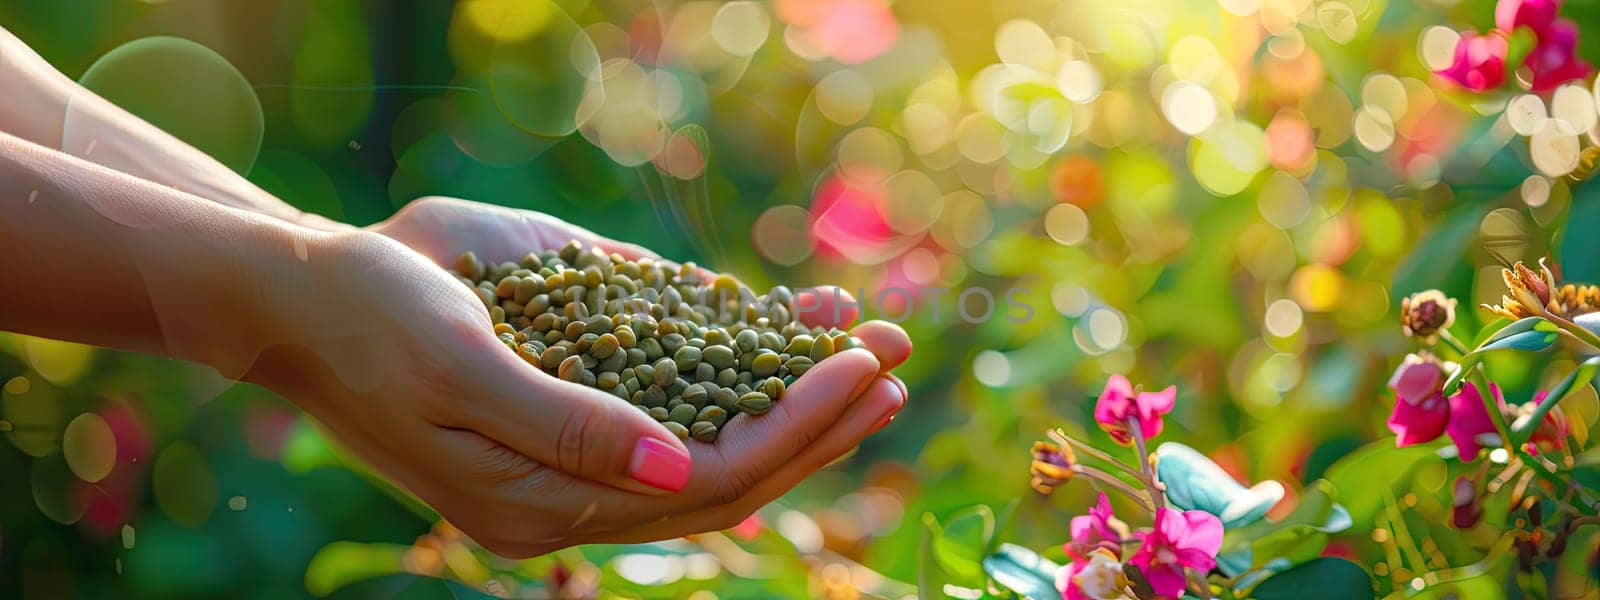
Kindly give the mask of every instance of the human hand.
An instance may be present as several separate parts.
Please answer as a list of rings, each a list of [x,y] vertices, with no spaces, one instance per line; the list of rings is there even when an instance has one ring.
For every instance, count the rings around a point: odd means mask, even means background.
[[[597,390],[561,381],[525,364],[492,336],[481,302],[453,277],[407,247],[369,232],[321,236],[307,252],[307,276],[292,287],[310,292],[311,302],[285,304],[288,335],[264,351],[247,377],[294,399],[325,424],[338,440],[425,501],[488,549],[509,556],[535,555],[577,543],[654,540],[730,526],[854,446],[904,404],[905,387],[886,372],[910,353],[904,333],[890,324],[866,324],[853,330],[869,349],[844,352],[818,365],[785,393],[785,400],[764,417],[735,416],[715,444],[683,443],[643,413]],[[494,248],[516,248],[514,256],[571,239],[608,244],[557,222],[529,242],[487,238],[483,230],[457,229],[493,259]],[[372,229],[397,235],[434,217],[459,226],[473,220],[454,210],[478,211],[465,203],[432,200]],[[457,249],[441,242],[428,251],[452,259]],[[436,203],[450,211],[413,212]],[[530,224],[542,217],[521,212]]]

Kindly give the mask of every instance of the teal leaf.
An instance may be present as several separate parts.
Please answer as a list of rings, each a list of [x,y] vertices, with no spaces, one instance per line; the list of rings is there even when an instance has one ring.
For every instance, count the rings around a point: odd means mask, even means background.
[[[1490,343],[1498,341],[1510,336],[1532,331],[1541,323],[1547,322],[1543,317],[1524,317],[1515,321],[1508,321],[1503,318],[1496,322],[1501,323],[1500,327],[1489,326],[1481,333],[1482,339],[1473,347],[1480,349]]]
[[[1498,350],[1511,350],[1527,352],[1537,352],[1545,350],[1555,343],[1558,335],[1555,331],[1539,327],[1535,327],[1530,330],[1516,333],[1490,340],[1474,353]]]
[[[1224,470],[1203,454],[1183,444],[1168,441],[1157,449],[1157,471],[1159,479],[1166,487],[1167,500],[1183,510],[1201,510],[1217,516],[1225,528],[1233,528],[1256,522],[1284,496],[1284,489],[1279,482],[1268,480],[1247,489],[1237,482]]]
[[[1254,589],[1250,596],[1258,600],[1345,600],[1375,597],[1372,580],[1365,570],[1350,561],[1341,558],[1325,557],[1315,559],[1266,579]]]
[[[1600,313],[1587,313],[1572,318],[1573,322],[1586,329],[1600,335]]]
[[[983,568],[995,582],[1031,600],[1054,600],[1060,597],[1060,592],[1055,587],[1055,574],[1060,566],[1027,548],[1011,544],[1000,544],[996,552],[983,560]]]

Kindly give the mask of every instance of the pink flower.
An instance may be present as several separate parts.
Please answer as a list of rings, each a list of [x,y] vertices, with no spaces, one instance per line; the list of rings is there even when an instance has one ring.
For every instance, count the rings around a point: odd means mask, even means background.
[[[1479,390],[1473,385],[1467,382],[1449,401],[1450,417],[1446,432],[1457,448],[1459,458],[1467,463],[1476,458],[1484,444],[1499,444],[1495,423],[1485,406]],[[1504,402],[1497,387],[1491,385],[1489,390],[1503,410]]]
[[[1075,561],[1085,560],[1095,548],[1107,548],[1120,555],[1121,541],[1128,536],[1126,526],[1114,516],[1107,495],[1101,492],[1096,505],[1090,509],[1088,514],[1072,518],[1070,522],[1070,530],[1071,540],[1063,546],[1065,553]]]
[[[1456,48],[1455,54],[1451,65],[1436,72],[1440,76],[1472,91],[1482,91],[1498,87],[1503,84],[1505,77],[1505,60],[1507,52],[1507,44],[1505,36],[1492,32],[1487,35],[1480,35],[1474,32],[1464,32]]]
[[[1450,418],[1450,407],[1440,390],[1444,379],[1444,371],[1440,363],[1430,357],[1410,354],[1395,371],[1388,386],[1396,392],[1397,400],[1387,425],[1397,436],[1397,447],[1404,447],[1433,440],[1444,433]]]
[[[1555,18],[1560,4],[1559,0],[1499,0],[1495,10],[1495,20],[1497,28],[1506,32],[1514,32],[1518,27],[1527,26],[1536,33],[1544,32]]]
[[[1535,92],[1549,91],[1568,81],[1585,78],[1593,71],[1593,67],[1576,55],[1578,30],[1575,23],[1566,19],[1557,19],[1544,30],[1538,33],[1538,41],[1526,58],[1524,63],[1531,73],[1530,89]]]
[[[1108,381],[1096,403],[1094,415],[1101,428],[1109,434],[1117,443],[1125,445],[1132,443],[1132,435],[1129,419],[1137,419],[1143,439],[1147,440],[1159,434],[1163,427],[1162,415],[1169,413],[1174,406],[1176,390],[1175,386],[1171,386],[1160,392],[1136,392],[1127,378],[1121,375],[1113,375]]]
[[[1070,541],[1064,544],[1063,549],[1072,562],[1057,572],[1057,587],[1065,600],[1082,600],[1103,597],[1102,588],[1117,586],[1115,577],[1108,579],[1106,571],[1121,558],[1121,542],[1129,536],[1126,525],[1114,517],[1108,497],[1102,492],[1094,506],[1090,508],[1088,514],[1072,518],[1070,522]],[[1093,590],[1085,590],[1082,583],[1086,578],[1094,582]]]
[[[1203,573],[1208,572],[1216,566],[1215,557],[1222,544],[1224,528],[1216,516],[1200,510],[1178,511],[1161,508],[1156,511],[1154,527],[1150,532],[1142,534],[1143,544],[1128,562],[1139,567],[1155,594],[1168,597],[1180,597],[1185,587],[1185,568],[1194,569]]]
[[[1069,565],[1058,569],[1056,573],[1056,589],[1061,592],[1063,600],[1099,600],[1111,598],[1129,598],[1127,591],[1129,583],[1118,557],[1102,547],[1094,551],[1088,560],[1075,561]]]

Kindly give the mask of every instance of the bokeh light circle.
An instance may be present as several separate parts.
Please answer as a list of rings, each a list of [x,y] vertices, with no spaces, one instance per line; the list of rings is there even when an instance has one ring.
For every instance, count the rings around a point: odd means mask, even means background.
[[[1365,149],[1374,152],[1381,152],[1387,150],[1393,143],[1396,135],[1395,124],[1390,114],[1380,107],[1368,105],[1362,107],[1355,115],[1352,130],[1353,134]]]
[[[1090,229],[1090,224],[1087,216],[1082,209],[1073,204],[1059,203],[1050,207],[1047,211],[1044,218],[1044,225],[1047,235],[1056,242],[1065,245],[1076,245],[1084,241],[1088,236]]]
[[[1529,140],[1529,151],[1534,165],[1540,173],[1552,177],[1564,176],[1576,168],[1581,150],[1578,132],[1570,123],[1559,119],[1546,119]]]
[[[872,106],[874,95],[872,84],[862,75],[852,70],[845,69],[833,72],[823,77],[816,86],[814,96],[818,110],[829,120],[840,125],[851,125],[865,117]]]
[[[1597,113],[1595,99],[1586,86],[1574,84],[1560,86],[1553,94],[1550,107],[1550,117],[1565,121],[1577,131],[1588,131],[1595,126],[1600,117],[1600,113]]]
[[[1425,29],[1419,39],[1418,54],[1424,66],[1431,71],[1443,70],[1452,64],[1456,48],[1461,38],[1461,34],[1453,28],[1440,25],[1434,25]]]
[[[1508,126],[1519,135],[1530,136],[1542,125],[1544,120],[1548,117],[1545,104],[1539,96],[1532,94],[1522,94],[1513,98],[1508,102],[1504,114]]]
[[[1542,207],[1550,200],[1551,186],[1549,179],[1538,174],[1534,174],[1527,177],[1519,187],[1519,193],[1525,204],[1534,208]]]
[[[103,479],[110,473],[116,462],[116,441],[112,431],[105,419],[94,413],[83,413],[69,422],[64,431],[62,441],[62,453],[70,470],[79,478],[91,484]]]
[[[261,148],[266,125],[261,104],[251,83],[223,56],[201,44],[183,38],[160,36],[132,40],[99,57],[78,80],[88,90],[210,155],[237,173],[249,173]],[[62,151],[117,168],[135,167],[145,159],[141,150],[101,141],[115,138],[120,132],[105,130],[99,113],[88,108],[85,99],[71,98],[62,121]]]
[[[943,196],[939,187],[927,174],[917,170],[902,170],[884,182],[885,194],[884,218],[893,229],[902,234],[919,234],[927,230],[938,218],[942,210]]]
[[[892,134],[882,129],[868,126],[853,130],[840,139],[837,148],[837,157],[841,174],[857,182],[877,181],[899,170],[903,160],[898,139]]]
[[[1215,99],[1209,90],[1193,82],[1182,81],[1167,87],[1162,96],[1162,112],[1175,128],[1188,135],[1196,135],[1211,127],[1217,120],[1218,107]]]
[[[219,495],[216,478],[202,453],[195,447],[185,442],[175,442],[164,449],[157,455],[152,471],[152,489],[157,504],[173,521],[188,527],[196,527],[207,521],[218,503]]]
[[[719,7],[712,20],[711,27],[711,36],[723,50],[735,56],[747,57],[756,53],[764,44],[770,33],[771,19],[763,5],[757,2],[741,0],[724,4]]]
[[[757,218],[752,227],[751,240],[755,250],[767,260],[780,265],[791,266],[799,263],[810,257],[816,248],[816,241],[810,231],[811,216],[805,208],[793,205],[779,205],[767,209]]]
[[[601,77],[599,54],[586,32],[551,0],[518,0],[513,12],[527,17],[504,22],[489,57],[488,80],[494,101],[512,122],[530,133],[546,136],[561,136],[571,133],[583,124],[579,111],[588,83]]]

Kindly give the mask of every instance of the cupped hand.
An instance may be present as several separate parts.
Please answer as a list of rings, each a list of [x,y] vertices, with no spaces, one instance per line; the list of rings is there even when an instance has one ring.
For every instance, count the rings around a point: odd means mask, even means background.
[[[887,372],[908,357],[911,345],[898,326],[869,322],[851,330],[866,347],[831,356],[794,384],[772,411],[760,417],[734,416],[714,444],[680,441],[646,414],[604,392],[556,379],[524,363],[493,337],[480,299],[439,266],[469,248],[494,261],[560,245],[571,239],[637,257],[649,253],[537,214],[449,200],[427,200],[414,203],[370,232],[327,234],[307,249],[305,277],[294,286],[311,292],[312,303],[286,303],[283,327],[293,331],[266,348],[248,377],[300,403],[327,426],[342,443],[421,498],[488,549],[507,556],[537,555],[577,543],[662,539],[731,526],[850,449],[890,419],[905,401],[905,386]],[[818,310],[809,324],[837,325],[830,310]]]

